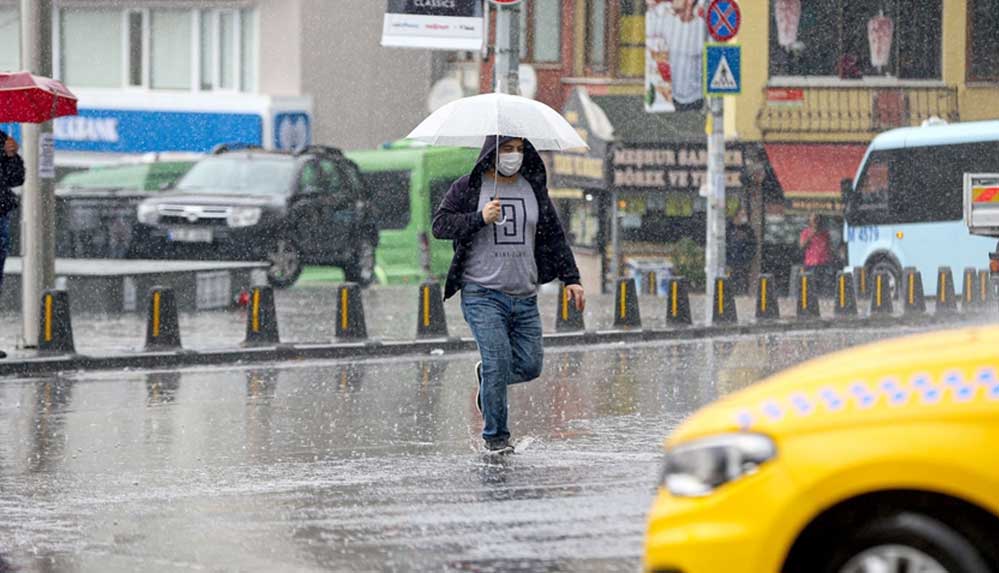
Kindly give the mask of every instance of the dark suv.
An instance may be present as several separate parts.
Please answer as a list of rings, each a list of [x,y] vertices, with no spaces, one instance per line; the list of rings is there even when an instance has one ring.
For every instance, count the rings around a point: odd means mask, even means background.
[[[356,165],[335,148],[314,146],[297,153],[269,151],[254,148],[238,149],[222,146],[216,152],[196,163],[171,191],[143,201],[137,208],[138,225],[132,243],[133,257],[210,260],[261,260],[269,262],[268,279],[275,287],[288,287],[296,281],[306,263],[341,266],[348,280],[366,285],[372,281],[378,237],[364,185]]]

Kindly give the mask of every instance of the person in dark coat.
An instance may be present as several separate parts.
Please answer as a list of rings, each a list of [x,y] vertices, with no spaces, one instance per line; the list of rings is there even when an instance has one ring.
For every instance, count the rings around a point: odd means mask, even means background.
[[[3,152],[0,156],[0,290],[3,285],[5,261],[10,247],[10,213],[20,205],[17,196],[11,191],[11,187],[23,186],[25,173],[24,164],[18,153],[18,145],[16,141],[0,130],[0,141],[2,141]],[[0,349],[0,358],[5,358],[7,354]]]
[[[454,252],[444,290],[445,301],[460,290],[462,311],[479,347],[481,361],[476,364],[477,393],[476,404],[483,416],[484,425],[482,434],[487,452],[507,452],[512,450],[507,422],[507,385],[533,380],[540,375],[543,362],[542,329],[537,303],[537,286],[559,278],[565,284],[568,295],[579,310],[584,308],[584,294],[575,260],[547,189],[547,173],[542,158],[527,139],[491,136],[486,139],[472,172],[454,182],[434,214],[432,227],[435,238],[453,240]]]

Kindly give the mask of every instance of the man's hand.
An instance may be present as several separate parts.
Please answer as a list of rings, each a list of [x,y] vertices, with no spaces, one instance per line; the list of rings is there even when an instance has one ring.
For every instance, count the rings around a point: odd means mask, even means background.
[[[579,284],[566,285],[566,291],[570,300],[574,302],[577,310],[581,312],[585,309],[585,297],[583,288]]]
[[[493,199],[482,209],[482,219],[487,224],[492,224],[499,220],[501,212],[501,204],[499,199]]]
[[[4,153],[8,156],[12,157],[16,155],[18,151],[19,147],[17,142],[11,137],[7,137],[4,143]]]

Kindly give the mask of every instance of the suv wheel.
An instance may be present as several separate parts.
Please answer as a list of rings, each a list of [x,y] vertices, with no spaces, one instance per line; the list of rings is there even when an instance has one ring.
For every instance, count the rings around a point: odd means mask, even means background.
[[[363,287],[369,285],[374,281],[375,253],[376,248],[374,242],[369,238],[363,238],[359,243],[352,260],[343,268],[346,281],[357,283]]]
[[[267,271],[268,283],[276,288],[287,288],[295,283],[303,270],[303,263],[301,251],[294,242],[288,239],[280,239],[275,242],[267,256],[270,266]]]
[[[897,573],[911,572],[942,573],[991,573],[990,569],[971,541],[950,526],[924,514],[904,512],[891,516],[877,519],[842,538],[838,548],[816,558],[814,571],[833,573],[872,573],[876,572]]]

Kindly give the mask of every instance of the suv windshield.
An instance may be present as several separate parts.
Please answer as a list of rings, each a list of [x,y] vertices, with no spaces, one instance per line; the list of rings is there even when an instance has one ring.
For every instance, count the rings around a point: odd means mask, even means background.
[[[290,188],[295,171],[296,162],[283,157],[251,156],[242,155],[237,157],[210,157],[198,162],[177,184],[176,189],[180,191],[221,194],[286,194]]]

